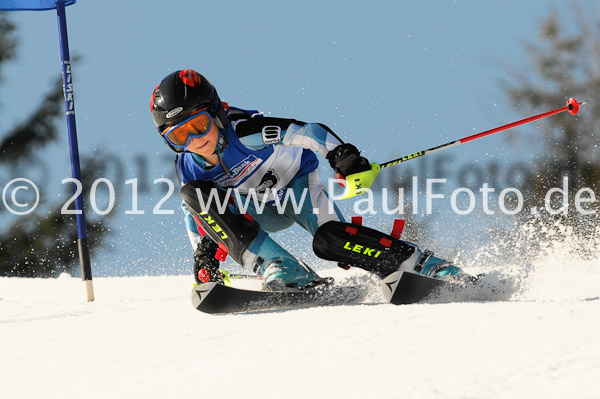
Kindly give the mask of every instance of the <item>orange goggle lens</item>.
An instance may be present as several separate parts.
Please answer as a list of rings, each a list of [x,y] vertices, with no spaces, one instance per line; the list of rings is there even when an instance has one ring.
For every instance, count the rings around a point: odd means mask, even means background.
[[[208,112],[204,111],[193,115],[180,123],[165,130],[163,136],[173,145],[180,148],[186,148],[192,138],[205,136],[212,126],[213,119]]]

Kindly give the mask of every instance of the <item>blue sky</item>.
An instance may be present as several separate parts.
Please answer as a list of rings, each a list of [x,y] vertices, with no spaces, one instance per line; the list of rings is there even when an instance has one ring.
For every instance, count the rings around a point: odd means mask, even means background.
[[[148,179],[172,175],[171,155],[156,133],[149,111],[150,94],[163,77],[176,69],[193,68],[210,78],[223,100],[240,107],[257,108],[271,115],[325,123],[346,140],[357,145],[373,162],[382,162],[525,117],[510,107],[498,82],[514,82],[517,74],[508,65],[527,71],[529,60],[523,40],[536,41],[539,23],[554,8],[563,12],[567,6],[551,1],[436,1],[414,2],[390,1],[313,1],[293,2],[271,1],[225,1],[203,2],[178,0],[153,2],[134,0],[124,2],[110,1],[81,1],[67,9],[71,54],[83,57],[73,68],[78,133],[81,154],[88,154],[100,149],[123,161],[124,175],[120,176],[121,188],[130,189],[123,181],[146,174]],[[20,121],[61,72],[55,12],[17,12],[10,15],[17,25],[20,42],[17,59],[6,66],[0,101],[0,130]],[[101,274],[137,273],[149,266],[148,272],[184,272],[189,269],[190,251],[178,211],[174,216],[128,215],[118,210],[116,234],[107,247],[113,251],[94,255],[95,269]],[[479,163],[495,156],[504,166],[524,157],[519,147],[507,145],[506,137],[497,135],[447,151],[454,167],[466,160]],[[61,179],[70,176],[65,126],[63,141],[44,150],[43,157],[53,159],[49,170],[23,171],[22,175],[54,182],[55,195],[62,190]],[[149,213],[161,194],[140,195],[140,206]],[[144,159],[148,170],[141,172],[136,159]],[[177,207],[176,193],[165,208]],[[557,98],[557,107],[564,105],[564,99]],[[327,177],[328,169],[322,166],[323,177]],[[122,196],[126,204],[132,200],[126,195]]]

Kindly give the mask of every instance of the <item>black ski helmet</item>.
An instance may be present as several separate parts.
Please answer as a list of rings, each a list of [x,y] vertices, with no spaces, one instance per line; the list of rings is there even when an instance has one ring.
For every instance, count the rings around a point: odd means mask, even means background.
[[[166,76],[154,90],[151,100],[151,111],[155,125],[161,135],[169,127],[182,121],[198,110],[204,108],[212,115],[220,130],[225,128],[228,124],[226,112],[219,98],[215,88],[208,79],[192,69],[187,69],[174,72]],[[182,152],[180,150],[167,143],[175,152]]]

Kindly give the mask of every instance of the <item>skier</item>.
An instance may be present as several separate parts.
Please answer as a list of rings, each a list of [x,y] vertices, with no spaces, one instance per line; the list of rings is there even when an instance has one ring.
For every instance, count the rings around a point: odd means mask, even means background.
[[[460,269],[405,241],[395,240],[371,229],[348,230],[342,214],[329,197],[319,178],[317,153],[323,155],[337,174],[343,177],[370,171],[371,165],[353,144],[345,143],[328,127],[319,123],[307,123],[291,119],[267,117],[258,111],[235,108],[221,101],[214,86],[202,75],[190,68],[168,74],[154,90],[151,100],[151,110],[155,125],[167,145],[177,153],[176,170],[181,184],[182,208],[189,237],[194,249],[194,276],[197,283],[212,281],[223,282],[223,275],[219,269],[220,262],[228,254],[238,263],[263,277],[263,289],[273,291],[303,289],[332,281],[318,276],[312,269],[298,260],[270,237],[269,233],[281,231],[296,223],[315,236],[314,246],[323,248],[317,255],[332,254],[342,264],[359,266],[383,276],[399,268],[438,278],[463,274]],[[384,272],[371,270],[382,264],[387,252],[380,259],[374,259],[373,250],[357,251],[368,240],[377,240],[393,250],[391,267]],[[354,251],[342,248],[350,243],[341,244],[336,248],[326,247],[344,234],[337,232],[344,228],[355,236]],[[285,196],[290,194],[301,200],[299,209],[294,208],[293,201],[284,201]],[[239,198],[260,200],[245,202],[247,209],[242,213]],[[228,188],[233,188],[241,195],[236,198]],[[267,204],[261,210],[259,203]]]

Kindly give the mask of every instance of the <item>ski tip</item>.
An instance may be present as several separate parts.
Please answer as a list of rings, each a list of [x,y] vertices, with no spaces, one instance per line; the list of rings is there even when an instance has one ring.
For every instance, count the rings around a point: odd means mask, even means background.
[[[212,289],[216,286],[216,282],[210,282],[208,283],[204,283],[197,285],[192,289],[192,293],[191,297],[193,308],[199,309],[202,303],[206,298]]]
[[[384,297],[387,302],[391,302],[395,292],[404,271],[397,271],[387,276],[387,277],[382,280],[382,290]]]

